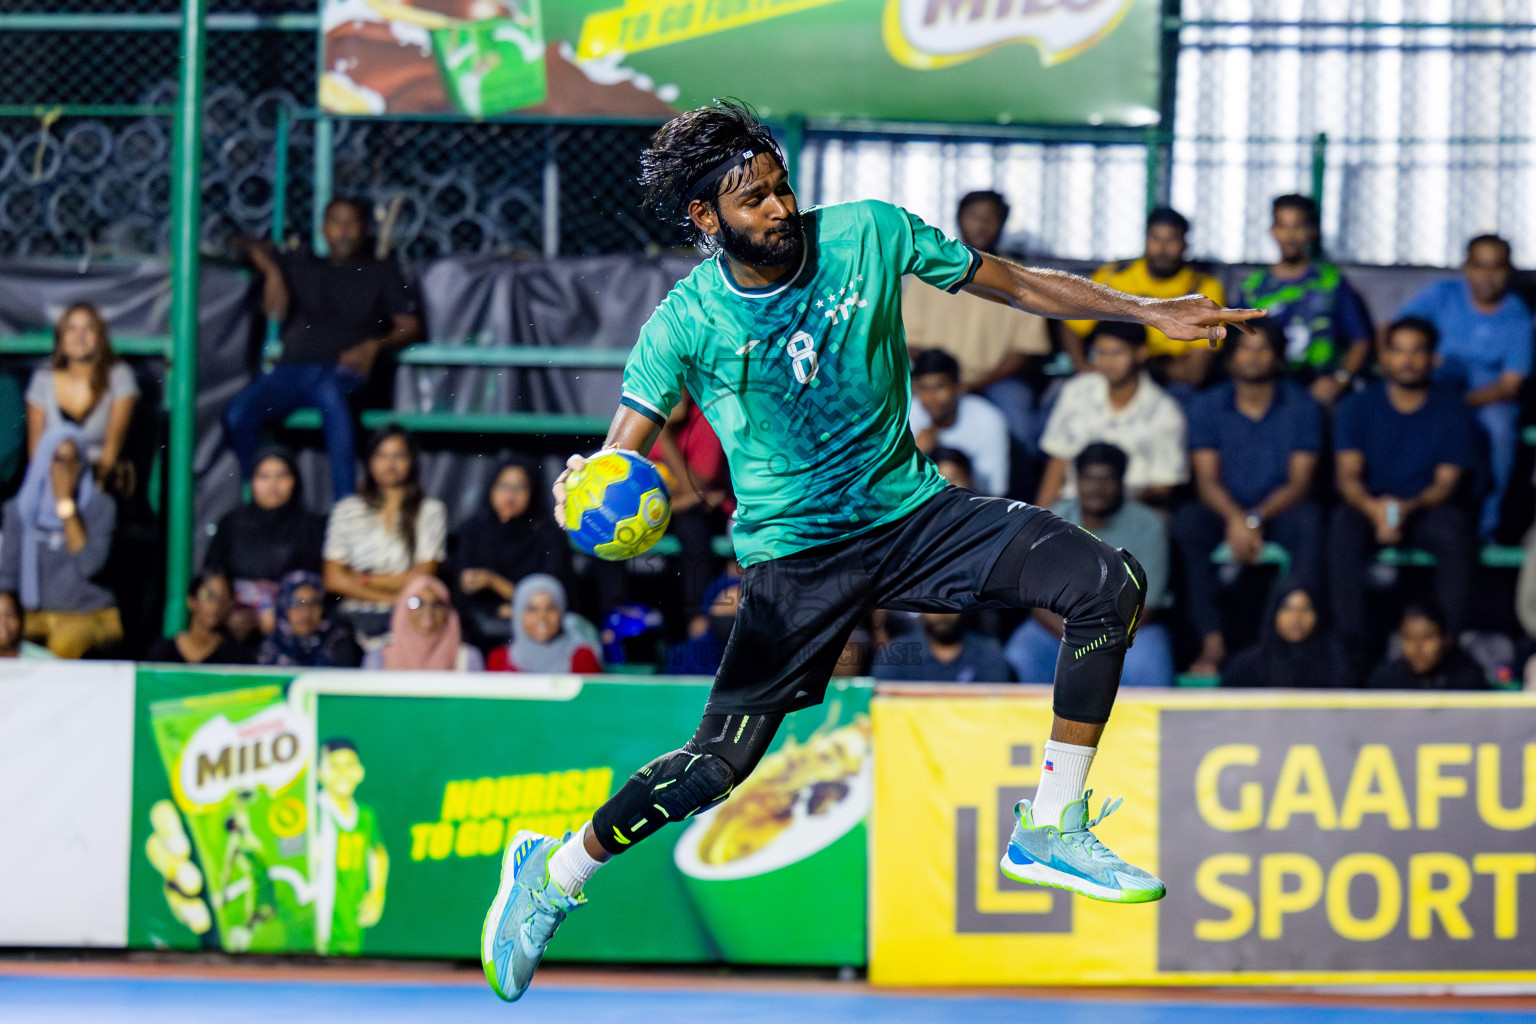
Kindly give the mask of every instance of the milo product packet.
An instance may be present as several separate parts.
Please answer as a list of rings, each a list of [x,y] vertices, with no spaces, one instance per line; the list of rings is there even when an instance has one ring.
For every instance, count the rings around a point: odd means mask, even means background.
[[[284,699],[282,686],[264,686],[156,702],[149,706],[151,726],[171,787],[175,812],[179,812],[201,868],[201,884],[194,886],[168,876],[168,900],[176,896],[171,909],[197,933],[215,926],[220,947],[229,952],[276,952],[314,948],[314,925],[307,879],[306,769],[311,757],[306,731],[296,710]],[[153,863],[187,873],[166,851],[177,848],[175,822],[157,821],[157,833],[166,833],[148,852]],[[189,905],[189,899],[206,902],[206,914]],[[156,811],[165,820],[171,809],[157,806]]]
[[[510,16],[463,22],[431,30],[434,52],[446,92],[460,112],[475,118],[490,117],[542,103],[547,95],[544,37],[539,0],[513,0],[507,8]]]

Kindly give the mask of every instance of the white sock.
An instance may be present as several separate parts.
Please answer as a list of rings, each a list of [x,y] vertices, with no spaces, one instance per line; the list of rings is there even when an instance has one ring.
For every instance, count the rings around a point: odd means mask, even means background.
[[[1034,823],[1038,826],[1046,825],[1059,826],[1062,813],[1068,805],[1082,797],[1088,772],[1096,752],[1096,747],[1067,744],[1049,740],[1044,744],[1041,777],[1032,806]]]
[[[550,876],[567,896],[575,897],[580,894],[584,885],[605,862],[592,858],[585,849],[584,838],[587,830],[585,825],[551,855],[548,864]]]

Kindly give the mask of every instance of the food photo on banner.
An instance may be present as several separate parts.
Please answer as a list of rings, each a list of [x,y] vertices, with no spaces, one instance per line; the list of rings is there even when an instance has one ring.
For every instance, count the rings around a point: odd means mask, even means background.
[[[447,114],[482,119],[510,113],[547,117],[616,117],[661,120],[727,94],[748,97],[766,117],[1003,123],[1014,122],[1138,126],[1156,123],[1162,0],[1095,0],[1073,3],[1013,3],[1003,0],[582,0],[322,0],[320,106],[330,113],[351,115]],[[765,56],[757,63],[741,60],[743,52]]]
[[[563,677],[488,677],[468,683],[431,674],[310,673],[296,677],[141,672],[137,731],[153,739],[136,747],[129,943],[138,947],[421,957],[475,957],[486,894],[494,891],[503,849],[520,828],[559,835],[580,825],[657,746],[690,734],[707,689],[697,681],[606,682]],[[791,716],[756,773],[725,802],[629,853],[593,883],[590,913],[571,919],[550,959],[859,965],[865,961],[866,823],[873,789],[868,687],[840,682],[824,705]],[[745,902],[764,909],[748,921],[737,912]],[[815,892],[816,914],[802,905]]]
[[[1164,878],[1169,895],[1155,904],[1119,907],[1021,886],[1002,876],[998,864],[1017,799],[1032,795],[1040,770],[1038,748],[1015,741],[1049,727],[1050,699],[991,696],[918,697],[880,694],[874,702],[876,784],[871,887],[871,980],[884,984],[1036,984],[1531,983],[1536,972],[1536,701],[1527,695],[1122,695],[1093,768],[1093,814],[1107,796],[1127,799],[1097,830],[1107,845]],[[904,823],[899,833],[878,826],[893,819]]]

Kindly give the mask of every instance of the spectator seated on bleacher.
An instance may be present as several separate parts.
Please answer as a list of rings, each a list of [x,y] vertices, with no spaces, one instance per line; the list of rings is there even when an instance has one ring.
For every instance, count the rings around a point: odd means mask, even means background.
[[[519,579],[538,572],[556,577],[567,589],[574,581],[569,541],[547,510],[546,489],[534,462],[516,455],[503,462],[493,478],[484,501],[452,536],[444,574],[452,590],[467,639],[485,651],[504,644],[511,630],[512,606]]]
[[[1398,316],[1422,318],[1434,324],[1439,333],[1438,364],[1434,376],[1436,383],[1464,394],[1487,440],[1493,485],[1484,500],[1478,523],[1481,534],[1491,535],[1498,525],[1501,504],[1510,478],[1518,446],[1519,392],[1533,365],[1533,319],[1531,309],[1509,289],[1512,271],[1509,242],[1495,235],[1482,235],[1469,241],[1461,279],[1439,281],[1420,292],[1403,307]]]
[[[940,348],[954,356],[959,365],[961,386],[967,394],[978,395],[992,403],[1004,416],[1011,436],[1026,450],[1034,450],[1038,443],[1039,425],[1034,392],[1020,376],[1031,357],[1048,357],[1052,348],[1048,324],[1043,318],[969,292],[948,294],[913,277],[903,286],[902,318],[910,355],[914,359],[929,349]],[[961,241],[979,251],[996,253],[1009,207],[998,193],[973,191],[961,199],[957,215]]]
[[[670,476],[672,513],[668,531],[679,540],[683,574],[683,608],[698,609],[716,572],[713,539],[725,533],[735,506],[729,472],[722,445],[702,411],[686,391],[670,415],[653,452]]]
[[[0,547],[0,589],[17,591],[25,611],[25,638],[45,645],[58,658],[80,658],[89,652],[117,644],[123,637],[122,621],[113,593],[93,580],[108,561],[116,523],[116,506],[111,496],[101,491],[85,464],[86,444],[80,429],[62,425],[46,431],[39,440],[18,494],[5,505]]]
[[[1404,610],[1397,633],[1402,655],[1384,661],[1372,671],[1365,684],[1366,688],[1390,690],[1487,690],[1491,687],[1481,666],[1458,646],[1455,637],[1447,633],[1444,614],[1430,605],[1410,604]]]
[[[275,600],[276,623],[273,632],[263,639],[256,658],[257,664],[269,666],[322,668],[357,667],[361,654],[353,640],[351,631],[344,623],[327,621],[325,617],[326,596],[320,574],[305,570],[296,570],[282,576]]]
[[[739,564],[732,560],[726,571],[716,578],[707,590],[705,597],[689,622],[686,639],[667,646],[665,672],[677,675],[714,675],[720,667],[725,647],[736,621],[742,576]]]
[[[1317,258],[1320,236],[1318,205],[1308,197],[1292,194],[1273,199],[1271,234],[1279,250],[1279,261],[1255,272],[1242,283],[1236,306],[1266,309],[1267,319],[1281,328],[1287,340],[1286,359],[1290,372],[1309,385],[1315,399],[1328,406],[1349,389],[1352,379],[1363,370],[1370,355],[1372,325],[1363,302],[1336,265]]]
[[[999,496],[1007,495],[1009,484],[1009,433],[1003,414],[983,397],[961,391],[959,365],[954,357],[940,349],[929,349],[912,361],[912,400],[909,417],[918,448],[929,453],[940,447],[958,449],[971,459],[975,490],[982,495]]]
[[[1001,647],[993,637],[969,630],[959,613],[922,613],[921,640],[896,640],[875,650],[871,674],[878,680],[889,681],[970,683],[1005,683],[1013,681],[1013,674]]]
[[[220,571],[206,570],[190,580],[186,602],[188,611],[188,627],[172,637],[160,639],[150,646],[144,656],[144,660],[158,663],[234,665],[252,663],[251,655],[228,633],[227,624],[233,605],[232,589],[228,580]]]
[[[305,508],[295,459],[286,449],[271,446],[259,454],[251,481],[251,501],[226,513],[218,523],[204,562],[205,570],[221,572],[232,584],[234,605],[229,624],[230,633],[241,643],[250,643],[258,634],[270,634],[276,625],[275,600],[282,577],[297,570],[320,572],[326,518]]]
[[[1336,628],[1342,640],[1357,656],[1366,652],[1365,574],[1379,547],[1409,545],[1435,555],[1434,586],[1437,603],[1445,611],[1450,634],[1458,636],[1468,602],[1475,551],[1473,526],[1461,503],[1463,485],[1476,458],[1475,427],[1468,407],[1457,394],[1433,386],[1431,380],[1437,337],[1436,328],[1425,320],[1407,319],[1389,326],[1377,355],[1385,379],[1342,401],[1335,420],[1337,489],[1343,501],[1336,507],[1330,528],[1329,563]]]
[[[14,591],[4,590],[0,592],[0,659],[39,660],[52,660],[56,657],[45,647],[24,639],[25,613],[19,598]]]
[[[80,303],[70,306],[56,323],[54,348],[48,364],[33,371],[26,393],[26,416],[28,451],[34,457],[40,440],[47,431],[62,426],[75,426],[83,439],[83,455],[100,488],[124,497],[134,492],[136,483],[131,463],[121,458],[140,391],[131,368],[113,354],[106,322],[95,305]]]
[[[419,481],[420,454],[410,434],[393,425],[376,433],[370,441],[365,458],[364,482],[360,493],[337,502],[328,520],[323,549],[324,577],[327,590],[341,597],[340,611],[365,649],[374,649],[392,620],[397,596],[414,575],[434,575],[445,556],[447,512],[443,502],[425,495]]]
[[[1165,625],[1154,620],[1168,602],[1169,546],[1163,519],[1142,503],[1124,498],[1125,455],[1119,448],[1100,442],[1087,446],[1075,459],[1078,497],[1057,502],[1050,511],[1089,532],[1111,546],[1127,550],[1141,563],[1147,575],[1145,605],[1134,643],[1126,655],[1121,680],[1123,686],[1173,686],[1174,668],[1171,642]],[[1009,639],[1004,653],[1021,682],[1048,683],[1053,680],[1064,624],[1059,615],[1037,607]]]
[[[1220,306],[1225,304],[1223,287],[1215,278],[1197,270],[1186,262],[1189,222],[1182,214],[1165,206],[1148,214],[1143,257],[1134,260],[1104,264],[1093,275],[1093,280],[1132,295],[1163,299],[1195,294],[1206,295]],[[1189,395],[1205,384],[1215,354],[1206,341],[1191,342],[1171,339],[1158,330],[1147,330],[1147,353],[1172,389]],[[1078,370],[1088,369],[1082,340],[1093,333],[1097,320],[1065,321],[1069,332],[1067,350]]]
[[[332,482],[332,501],[352,494],[355,483],[353,418],[348,396],[366,383],[380,354],[416,341],[422,334],[416,299],[393,260],[375,259],[368,233],[369,213],[360,201],[336,198],[327,205],[322,229],[329,252],[325,259],[308,252],[278,253],[265,243],[248,244],[246,253],[263,277],[263,312],[281,323],[282,352],[277,364],[237,394],[224,411],[225,430],[246,478],[253,472],[264,426],[305,405],[319,408]]]
[[[957,449],[942,447],[937,447],[928,453],[939,473],[951,485],[971,490],[975,490],[973,468],[969,456]]]
[[[596,645],[568,625],[567,593],[560,580],[549,574],[534,574],[518,581],[511,620],[511,641],[492,650],[487,659],[487,668],[492,671],[547,673],[601,673],[602,667]]]
[[[1290,555],[1292,575],[1312,589],[1319,584],[1322,513],[1310,495],[1323,433],[1323,410],[1304,388],[1282,377],[1285,339],[1278,326],[1260,319],[1256,329],[1231,332],[1223,350],[1230,380],[1196,396],[1189,406],[1189,449],[1198,498],[1175,511],[1170,528],[1183,568],[1191,619],[1202,640],[1202,648],[1190,670],[1193,674],[1216,674],[1225,658],[1216,569],[1210,558],[1224,541],[1235,563],[1254,564],[1268,540],[1283,546]]]
[[[434,576],[417,574],[410,577],[402,586],[393,604],[389,632],[383,646],[367,652],[362,661],[362,668],[407,671],[482,671],[485,667],[484,657],[477,648],[463,642],[459,617],[453,607],[447,586]]]
[[[1061,498],[1076,498],[1076,483],[1071,472],[1072,461],[1089,443],[1108,442],[1127,454],[1126,495],[1149,504],[1165,503],[1174,487],[1189,479],[1185,446],[1186,418],[1179,406],[1144,370],[1147,330],[1140,324],[1100,321],[1087,340],[1093,372],[1076,375],[1064,384],[1041,437],[1041,449],[1050,459],[1044,471],[1036,504],[1048,507]]]
[[[1337,645],[1320,623],[1321,611],[1312,591],[1288,579],[1278,585],[1266,611],[1258,643],[1234,655],[1222,671],[1221,682],[1222,687],[1301,689],[1306,688],[1332,688],[1351,685],[1351,680],[1343,668]]]

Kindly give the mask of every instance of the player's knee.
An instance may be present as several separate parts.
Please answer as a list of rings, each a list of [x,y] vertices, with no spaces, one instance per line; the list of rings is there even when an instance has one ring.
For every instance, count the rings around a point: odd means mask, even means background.
[[[1079,577],[1083,584],[1073,589],[1062,612],[1065,622],[1065,637],[1069,644],[1085,652],[1096,649],[1123,650],[1131,645],[1143,614],[1147,582],[1145,570],[1130,553],[1083,534],[1087,542],[1082,553],[1087,564]]]

